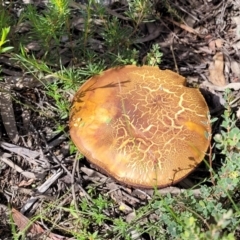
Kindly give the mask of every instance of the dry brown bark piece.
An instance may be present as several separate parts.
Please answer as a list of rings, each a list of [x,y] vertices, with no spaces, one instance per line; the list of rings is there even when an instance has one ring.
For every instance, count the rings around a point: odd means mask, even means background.
[[[16,125],[16,124],[13,107],[12,105],[12,101],[10,93],[10,86],[8,86],[4,83],[1,83],[0,88],[0,112],[5,129],[8,135],[12,142],[16,143],[18,141],[19,137],[18,131]]]

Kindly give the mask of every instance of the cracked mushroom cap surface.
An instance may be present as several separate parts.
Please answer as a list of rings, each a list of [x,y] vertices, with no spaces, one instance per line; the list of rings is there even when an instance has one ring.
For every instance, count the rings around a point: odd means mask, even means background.
[[[70,113],[70,135],[74,143],[82,154],[92,163],[110,176],[121,182],[131,186],[146,188],[163,187],[171,185],[181,180],[194,170],[203,159],[210,143],[211,128],[208,117],[209,113],[208,107],[202,95],[198,89],[185,87],[185,78],[169,70],[161,70],[157,67],[144,66],[140,67],[130,65],[122,67],[111,68],[89,79],[83,84],[75,95]]]

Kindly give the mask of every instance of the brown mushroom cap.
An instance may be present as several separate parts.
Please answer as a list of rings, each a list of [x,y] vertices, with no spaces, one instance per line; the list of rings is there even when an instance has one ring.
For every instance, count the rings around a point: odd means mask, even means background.
[[[97,76],[92,77],[82,85],[75,96],[70,115],[70,134],[73,141],[80,151],[92,163],[117,180],[128,185],[146,188],[162,187],[174,184],[188,175],[202,160],[209,145],[211,129],[208,119],[208,107],[203,97],[198,89],[189,88],[185,86],[185,78],[169,70],[161,70],[157,67],[144,66],[140,67],[130,65],[110,69]]]

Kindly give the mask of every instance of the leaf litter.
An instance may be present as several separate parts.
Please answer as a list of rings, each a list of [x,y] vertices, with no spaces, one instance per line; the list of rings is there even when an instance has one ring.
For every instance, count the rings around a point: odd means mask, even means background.
[[[58,118],[53,101],[46,94],[43,86],[47,82],[55,80],[52,76],[42,76],[41,81],[35,76],[25,72],[23,68],[7,54],[1,54],[0,61],[2,66],[0,100],[1,119],[0,124],[0,194],[2,201],[0,211],[11,212],[14,222],[20,231],[29,227],[28,233],[31,237],[38,236],[44,236],[48,239],[75,239],[68,233],[63,238],[64,231],[59,231],[67,227],[75,231],[71,213],[64,218],[65,213],[52,210],[51,215],[56,219],[52,226],[47,225],[40,218],[30,223],[28,219],[41,213],[39,210],[47,208],[48,204],[54,204],[62,207],[76,203],[84,198],[93,207],[93,200],[89,193],[95,190],[96,196],[100,193],[109,197],[115,204],[104,211],[107,217],[121,216],[125,218],[127,222],[133,221],[136,216],[135,209],[146,204],[154,194],[154,190],[135,189],[123,186],[101,173],[84,159],[73,168],[74,156],[71,155],[67,130],[67,120],[61,121],[66,127],[61,133],[54,133],[56,123],[53,119]],[[151,23],[142,23],[134,40],[134,44],[141,44],[140,53],[140,58],[143,62],[150,44],[159,44],[164,55],[160,67],[174,70],[185,76],[188,76],[188,85],[197,86],[207,92],[207,97],[212,113],[216,108],[217,102],[224,104],[222,93],[227,87],[234,90],[235,99],[239,99],[240,79],[240,61],[239,57],[240,43],[240,5],[239,1],[180,1],[174,0],[168,10],[160,2],[156,2],[155,9],[157,20]],[[126,1],[119,1],[120,5],[115,3],[117,1],[103,1],[108,3],[103,6],[109,15],[121,20],[128,28],[129,18],[125,13],[127,6]],[[70,1],[70,6],[73,10],[72,26],[80,35],[83,31],[83,16],[74,10],[79,9],[86,9],[85,2]],[[77,43],[77,33],[74,40],[66,38],[62,43],[63,47],[60,56],[65,66],[71,66],[73,57],[69,46]],[[185,191],[184,186],[193,186],[196,181],[194,175],[189,175],[187,185],[183,183],[157,191],[162,195],[169,194],[177,195]],[[97,32],[89,41],[89,46],[103,55],[105,49],[104,42],[97,38]],[[34,52],[40,59],[43,54],[37,41],[30,41],[25,45],[29,52]],[[31,30],[27,21],[17,26],[16,33],[26,33]],[[199,176],[205,177],[209,174],[200,165]],[[131,234],[136,235],[136,239],[149,239],[140,235],[133,229]],[[101,232],[107,232],[112,226],[106,222]],[[93,23],[101,27],[103,22],[96,18]],[[43,3],[35,1],[33,5],[44,7]],[[195,196],[200,194],[199,189],[193,189]],[[98,231],[97,226],[93,224],[92,231]],[[6,219],[6,214],[1,214],[2,219]],[[61,235],[53,233],[57,230]],[[221,109],[214,113],[218,115]],[[23,4],[30,4],[27,0]],[[170,12],[174,8],[177,12]]]

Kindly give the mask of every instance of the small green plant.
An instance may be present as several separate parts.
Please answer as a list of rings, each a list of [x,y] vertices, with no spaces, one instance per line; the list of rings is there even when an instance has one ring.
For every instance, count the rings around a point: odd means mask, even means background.
[[[0,54],[3,53],[7,52],[13,49],[13,47],[9,46],[2,46],[4,45],[8,42],[10,41],[7,38],[8,35],[10,31],[10,27],[5,27],[3,28],[2,29],[0,43]]]
[[[106,47],[115,51],[119,52],[121,48],[128,48],[131,42],[129,38],[128,37],[130,34],[131,29],[127,27],[122,26],[118,18],[114,17],[110,19],[105,20],[104,29],[103,27],[101,35],[105,41],[106,45]]]
[[[154,8],[152,4],[152,1],[144,0],[128,0],[128,10],[127,14],[134,23],[135,25],[135,27],[137,27],[143,22],[147,22],[153,19],[152,16],[153,16],[152,12]]]
[[[24,14],[26,19],[29,19],[32,26],[32,31],[35,36],[35,39],[37,39],[47,51],[49,50],[51,45],[51,41],[54,40],[54,44],[59,45],[60,39],[63,35],[68,33],[68,21],[69,15],[68,0],[50,0],[47,6],[47,9],[42,12],[38,12],[34,6],[30,5],[27,8]]]
[[[135,50],[137,49],[130,50],[132,49],[124,49],[126,50],[122,53],[120,53],[120,52],[116,55],[112,53],[110,53],[112,58],[114,59],[114,65],[129,65],[127,64],[137,65],[138,61],[139,51]]]
[[[147,55],[147,64],[151,66],[155,66],[161,63],[161,59],[163,55],[161,51],[160,50],[160,46],[157,44],[153,44],[152,48],[151,49]]]
[[[236,211],[239,211],[239,207],[235,203],[233,199],[234,195],[235,190],[236,192],[240,185],[240,168],[238,162],[240,158],[240,150],[239,152],[240,146],[240,129],[236,125],[237,120],[236,115],[232,112],[230,103],[231,103],[232,94],[228,89],[225,93],[225,98],[226,102],[225,109],[223,116],[223,121],[221,127],[221,132],[215,135],[214,139],[216,142],[216,148],[220,150],[223,157],[222,160],[222,167],[219,172],[215,176],[215,180],[220,187],[215,189],[217,194],[222,197],[228,197],[230,202],[231,202]]]
[[[6,28],[11,25],[12,21],[11,20],[11,15],[9,13],[8,9],[3,7],[2,5],[0,8],[0,29]]]

